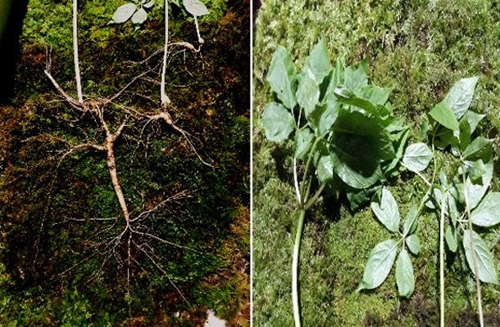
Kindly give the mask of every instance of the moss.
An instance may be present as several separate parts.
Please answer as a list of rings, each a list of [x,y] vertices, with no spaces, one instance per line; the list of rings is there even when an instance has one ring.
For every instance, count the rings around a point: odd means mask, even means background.
[[[104,142],[104,132],[89,113],[83,115],[57,99],[57,93],[43,72],[46,64],[46,44],[51,46],[52,75],[72,97],[75,91],[72,54],[70,1],[30,1],[22,39],[23,49],[15,85],[16,96],[11,107],[0,107],[0,219],[2,230],[0,260],[8,270],[8,283],[0,285],[0,300],[7,304],[0,311],[0,326],[15,322],[21,325],[115,326],[130,323],[135,326],[163,325],[179,311],[198,313],[195,306],[208,301],[202,296],[215,287],[211,276],[223,274],[225,301],[218,304],[218,310],[228,318],[237,315],[249,299],[248,275],[242,274],[233,259],[242,257],[249,252],[249,214],[241,215],[240,210],[249,206],[249,92],[240,92],[249,88],[249,64],[248,41],[248,17],[234,15],[246,4],[242,0],[227,5],[221,1],[211,1],[218,19],[206,17],[201,24],[206,42],[202,54],[174,53],[169,64],[167,91],[175,106],[170,109],[177,125],[191,134],[193,142],[202,157],[214,163],[215,169],[202,164],[180,133],[165,124],[131,116],[122,136],[115,144],[118,175],[132,216],[151,210],[142,228],[182,246],[197,249],[199,253],[139,237],[136,242],[151,248],[158,267],[139,251],[132,254],[137,263],[132,265],[130,298],[126,297],[128,287],[123,242],[110,257],[103,256],[106,246],[125,225],[109,175],[105,155],[95,150],[74,152],[60,160],[71,144]],[[157,111],[159,90],[155,82],[161,57],[157,55],[147,64],[136,64],[163,47],[163,20],[160,8],[155,8],[146,24],[136,32],[131,24],[120,26],[105,25],[121,1],[89,1],[80,2],[79,14],[80,60],[85,97],[89,101],[98,101],[119,91],[141,72],[151,69],[151,80],[136,82],[118,99],[106,108],[105,115],[111,130],[116,130],[125,116],[123,106],[144,113]],[[178,19],[171,22],[172,40],[196,41],[193,22]],[[153,210],[161,202],[184,190],[189,190],[189,197],[169,200],[160,210]],[[188,306],[171,283],[175,283],[192,304]],[[189,297],[192,288],[200,289],[201,296]],[[118,220],[92,220],[114,217]]]
[[[292,325],[291,286],[291,258],[297,218],[293,212],[295,204],[288,144],[278,151],[276,145],[265,141],[259,118],[265,105],[272,98],[266,77],[272,54],[279,44],[290,50],[297,65],[301,66],[320,36],[325,36],[331,60],[343,56],[350,65],[366,57],[369,62],[369,77],[375,85],[394,86],[390,101],[394,104],[395,114],[411,126],[410,143],[422,140],[421,129],[426,120],[425,113],[442,99],[453,83],[460,78],[478,74],[480,78],[472,105],[473,109],[488,115],[480,127],[483,134],[495,137],[499,131],[500,101],[497,95],[499,88],[498,56],[491,55],[497,52],[499,39],[494,37],[499,29],[498,4],[485,1],[432,2],[424,1],[358,1],[316,2],[303,0],[292,2],[266,1],[258,13],[254,42],[253,156],[254,228],[254,324],[259,325],[285,326]],[[393,271],[381,287],[373,291],[358,293],[354,292],[362,279],[364,266],[372,248],[389,236],[373,217],[368,207],[353,215],[344,206],[345,200],[326,197],[307,217],[301,256],[300,279],[304,325],[319,326],[434,326],[438,324],[437,243],[437,218],[431,214],[420,216],[418,234],[423,244],[422,253],[412,259],[416,276],[416,292],[410,300],[398,299]],[[474,324],[469,319],[476,306],[470,275],[463,265],[463,257],[448,257],[446,273],[447,320],[448,326]],[[399,178],[390,180],[388,184],[404,215],[408,209],[425,191],[424,185],[410,174],[403,173]],[[499,295],[491,285],[483,285],[483,298],[486,317],[495,323],[495,310],[492,304],[499,301]],[[493,239],[490,243],[495,257],[499,258],[499,246]]]

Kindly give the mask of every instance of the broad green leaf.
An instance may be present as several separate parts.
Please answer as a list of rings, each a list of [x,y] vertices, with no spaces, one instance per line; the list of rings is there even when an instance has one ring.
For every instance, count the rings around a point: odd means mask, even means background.
[[[375,105],[384,105],[388,100],[390,94],[392,90],[391,88],[383,88],[373,85],[368,85],[363,88],[361,92],[363,98],[368,100],[370,102]]]
[[[306,59],[304,71],[309,70],[312,74],[315,81],[318,85],[322,83],[325,77],[329,75],[332,69],[332,66],[328,54],[328,50],[324,38],[322,38],[316,45],[307,59]]]
[[[399,226],[400,220],[399,212],[396,201],[391,193],[388,189],[384,187],[381,192],[380,203],[372,202],[371,207],[374,213],[378,219],[389,231],[396,232],[399,230]]]
[[[471,210],[475,208],[479,203],[483,197],[486,193],[490,185],[491,179],[492,181],[494,167],[493,163],[493,159],[490,159],[484,163],[485,171],[482,177],[482,180],[478,183],[473,182],[471,178],[467,177],[465,186],[466,186],[467,193],[469,205]]]
[[[404,154],[402,161],[406,168],[414,172],[420,172],[426,169],[431,160],[432,160],[433,156],[432,152],[426,144],[422,143],[416,143],[408,146]]]
[[[385,173],[392,171],[397,165],[403,156],[403,152],[405,149],[406,142],[409,136],[410,131],[409,127],[405,127],[403,130],[395,135],[393,134],[390,135],[394,145],[396,146],[396,156],[385,169]],[[397,137],[396,139],[393,137]]]
[[[356,96],[353,92],[348,89],[344,87],[339,87],[334,90],[334,93],[337,97],[339,102],[357,107],[365,110],[369,113],[374,115],[378,114],[376,106],[369,101],[365,99]]]
[[[486,244],[482,238],[476,232],[469,230],[464,231],[463,244],[467,261],[470,268],[474,274],[478,276],[481,281],[486,283],[499,284],[497,272],[493,261],[493,257]],[[473,254],[475,255],[477,266],[477,271],[474,267]],[[474,244],[474,250],[472,249],[471,242],[471,238]]]
[[[336,67],[333,69],[332,76],[330,79],[328,86],[325,93],[325,98],[333,95],[333,91],[338,87],[343,84],[344,80],[344,65],[342,59],[338,58],[337,57],[336,63]]]
[[[436,136],[434,141],[434,145],[439,149],[443,150],[449,146],[450,144],[452,148],[456,148],[459,146],[460,142],[459,138],[460,136],[460,132],[451,130],[443,126],[439,126],[437,129]]]
[[[364,271],[363,280],[357,290],[370,289],[374,289],[381,285],[387,277],[394,263],[397,252],[397,243],[391,239],[376,245],[374,249],[372,250]]]
[[[416,229],[417,225],[418,209],[417,204],[414,203],[409,209],[405,217],[403,227],[403,231],[404,235],[409,235],[414,233]]]
[[[324,156],[319,159],[319,161],[317,167],[317,171],[318,179],[322,184],[326,184],[333,180],[334,175],[333,170],[332,162],[330,156]]]
[[[143,7],[147,9],[151,8],[154,4],[155,1],[153,0],[146,2],[143,4]]]
[[[360,93],[362,88],[366,86],[368,82],[367,71],[367,62],[363,60],[359,65],[357,69],[350,67],[346,68],[344,74],[345,79],[344,84],[350,90],[357,94]]]
[[[483,199],[476,208],[472,211],[471,215],[471,219],[472,223],[478,226],[485,227],[491,227],[496,225],[500,223],[500,192],[489,192]]]
[[[420,241],[418,236],[414,234],[408,236],[405,241],[408,248],[413,254],[418,255],[418,254],[420,251],[421,246]]]
[[[467,146],[469,146],[472,134],[473,134],[478,124],[485,116],[485,115],[478,114],[472,111],[467,111],[461,119],[459,123],[460,131],[459,135],[460,147],[462,151],[466,149]]]
[[[120,24],[125,22],[132,17],[137,8],[137,6],[133,3],[127,3],[117,8],[112,18],[112,23]]]
[[[490,149],[486,148],[494,141],[480,136],[473,140],[465,150],[463,154],[463,158],[471,160],[476,159],[482,157],[484,153],[484,151],[488,151]]]
[[[334,169],[338,176],[348,185],[355,188],[365,188],[372,185],[383,177],[379,163],[384,160],[389,160],[395,157],[394,150],[390,138],[379,121],[371,117],[368,117],[357,111],[340,110],[337,118],[332,128],[333,133],[331,146],[333,147],[332,157]]]
[[[274,103],[269,103],[264,109],[262,119],[262,123],[264,127],[267,139],[274,142],[281,142],[287,139],[295,127],[295,122],[293,117],[287,109],[280,104]]]
[[[278,46],[273,55],[267,78],[271,88],[274,91],[285,107],[292,109],[296,104],[295,92],[296,90],[296,71],[289,51],[282,46]]]
[[[467,111],[464,117],[467,121],[470,127],[470,132],[471,134],[474,133],[474,132],[477,127],[479,123],[486,115],[482,114],[479,114],[472,111]]]
[[[317,84],[311,72],[307,71],[299,75],[299,83],[298,88],[296,94],[298,104],[303,108],[304,108],[306,117],[309,117],[315,108],[318,103],[320,94],[319,84]]]
[[[445,240],[450,251],[454,253],[456,253],[458,246],[457,234],[455,228],[452,226],[448,225],[448,226],[445,233]]]
[[[295,152],[295,158],[303,159],[306,158],[311,148],[314,135],[310,130],[310,129],[306,127],[305,129],[300,130],[296,133]]]
[[[326,103],[315,107],[312,113],[307,118],[310,125],[316,132],[318,136],[323,136],[328,132],[335,122],[338,116],[338,112],[340,107],[340,102],[339,104],[334,96],[328,96]]]
[[[468,175],[473,183],[480,183],[482,179],[482,177],[486,172],[486,167],[481,159],[479,159],[475,161],[465,161],[465,164],[467,168],[468,174]]]
[[[200,1],[198,0],[183,0],[183,4],[185,8],[191,15],[196,16],[201,16],[209,14],[209,12],[205,5]]]
[[[411,260],[407,252],[404,248],[400,253],[397,260],[396,265],[396,281],[397,283],[399,296],[409,298],[414,291],[415,283],[415,279],[412,265]]]
[[[459,125],[458,121],[450,107],[448,103],[443,101],[436,105],[428,114],[437,122],[443,126],[449,129],[454,130],[459,130]]]
[[[131,19],[132,23],[137,24],[142,24],[147,18],[147,12],[142,8],[141,8],[135,12]]]
[[[361,189],[369,187],[373,185],[378,181],[384,178],[384,176],[381,170],[379,164],[372,170],[365,172],[361,171],[356,167],[351,166],[344,161],[340,159],[340,156],[335,153],[331,154],[333,166],[335,173],[339,176],[341,180],[349,186],[354,188]]]
[[[471,103],[473,96],[475,87],[478,80],[478,76],[474,76],[474,77],[462,79],[455,83],[447,95],[444,101],[446,101],[453,112],[456,119],[460,119],[467,111]]]

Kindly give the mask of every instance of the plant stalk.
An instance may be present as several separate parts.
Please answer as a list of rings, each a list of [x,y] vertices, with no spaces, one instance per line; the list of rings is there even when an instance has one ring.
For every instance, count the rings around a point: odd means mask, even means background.
[[[78,26],[77,16],[78,12],[78,0],[73,0],[73,44],[74,56],[75,74],[76,84],[77,86],[78,100],[80,104],[83,104],[83,96],[81,82],[79,62],[78,47],[78,32],[77,34]]]
[[[468,197],[466,185],[466,181],[465,170],[462,174],[463,183],[464,187],[464,195],[467,214],[468,220],[468,225],[470,232],[469,234],[472,252],[472,258],[474,269],[474,273],[477,291],[478,311],[480,327],[484,326],[483,314],[482,305],[482,300],[481,287],[479,278],[478,273],[479,272],[477,259],[475,251],[475,247],[472,233],[473,229],[471,218],[471,212]]]
[[[166,94],[165,89],[165,79],[167,62],[168,46],[168,37],[169,21],[168,4],[168,0],[165,0],[165,39],[164,50],[163,61],[161,79],[161,103],[162,107],[164,107],[171,102],[170,101],[170,100]]]
[[[444,235],[445,213],[447,195],[443,191],[443,196],[441,204],[440,220],[439,249],[439,256],[440,268],[439,273],[440,279],[439,284],[440,282],[440,326],[445,327],[445,300],[444,267]]]
[[[298,270],[300,250],[302,236],[306,212],[305,208],[300,208],[300,214],[296,234],[293,253],[292,274],[292,293],[293,311],[294,317],[295,327],[301,327],[301,322],[300,301],[298,289]]]

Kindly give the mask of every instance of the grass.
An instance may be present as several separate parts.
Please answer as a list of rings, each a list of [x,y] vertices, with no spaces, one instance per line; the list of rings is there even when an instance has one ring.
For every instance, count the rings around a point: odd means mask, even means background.
[[[293,324],[291,296],[291,255],[298,214],[293,212],[295,201],[289,147],[280,148],[265,141],[259,118],[264,106],[272,98],[265,80],[271,57],[278,44],[289,49],[299,68],[320,36],[325,36],[332,60],[338,56],[345,57],[347,64],[353,64],[364,58],[369,60],[369,76],[374,84],[395,87],[390,99],[395,108],[395,114],[412,127],[410,142],[418,142],[426,112],[442,99],[454,82],[461,78],[476,75],[480,77],[472,107],[488,116],[480,126],[480,133],[494,138],[500,130],[499,70],[500,58],[496,55],[500,38],[500,5],[486,1],[457,1],[453,3],[429,1],[388,1],[366,2],[350,1],[317,3],[301,0],[293,2],[266,1],[258,14],[254,37],[254,119],[253,188],[254,326],[288,326]],[[438,300],[438,221],[436,216],[428,213],[419,218],[418,236],[423,240],[422,252],[413,260],[416,280],[416,293],[408,300],[398,300],[393,271],[382,287],[370,292],[355,293],[372,247],[389,236],[366,207],[354,214],[349,211],[342,196],[340,200],[325,198],[308,214],[302,248],[300,275],[303,322],[305,326],[436,326],[439,320]],[[446,301],[447,323],[451,326],[476,326],[473,276],[465,268],[463,257],[447,258],[446,281]],[[425,186],[409,173],[400,177],[389,181],[388,186],[399,204],[402,215],[406,214],[409,205],[421,196]],[[496,325],[500,316],[497,307],[500,297],[498,288],[483,285],[483,301],[486,325]],[[489,236],[489,244],[495,257],[500,258],[498,231]],[[495,154],[500,154],[500,141],[495,142]],[[494,177],[494,188],[498,188],[498,178]]]

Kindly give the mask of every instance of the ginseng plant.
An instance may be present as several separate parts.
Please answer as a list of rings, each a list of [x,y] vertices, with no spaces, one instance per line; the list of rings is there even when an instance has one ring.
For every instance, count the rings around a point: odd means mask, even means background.
[[[66,158],[71,158],[76,152],[88,150],[101,152],[105,155],[109,179],[114,191],[120,210],[120,217],[80,218],[66,218],[73,223],[93,221],[97,223],[105,222],[111,225],[89,237],[86,243],[91,244],[93,251],[89,256],[63,272],[64,275],[92,257],[102,257],[101,265],[90,279],[96,278],[103,270],[106,265],[113,257],[126,273],[127,286],[126,284],[127,298],[130,299],[130,280],[133,267],[144,269],[138,258],[148,261],[154,267],[165,276],[181,296],[187,302],[180,290],[170,278],[154,250],[157,243],[201,254],[202,251],[170,241],[157,235],[147,224],[148,219],[155,213],[169,204],[190,197],[194,190],[171,190],[170,195],[156,201],[153,207],[131,208],[120,183],[119,160],[115,156],[116,141],[124,137],[125,132],[143,124],[142,131],[152,122],[157,121],[165,123],[184,138],[189,147],[203,164],[212,167],[210,163],[202,159],[195,147],[190,134],[175,124],[169,110],[175,108],[166,95],[165,86],[166,69],[170,56],[168,50],[174,47],[178,47],[194,52],[198,51],[189,42],[168,43],[168,2],[165,0],[165,43],[163,60],[146,69],[115,94],[104,99],[83,95],[78,52],[78,25],[77,0],[73,1],[73,43],[76,85],[78,98],[73,98],[60,86],[51,74],[51,60],[48,54],[45,73],[65,102],[81,116],[90,115],[94,120],[96,125],[92,136],[79,143],[74,140],[51,135],[43,135],[42,140],[49,140],[62,143],[67,149],[61,153],[59,163]],[[119,99],[130,86],[140,80],[152,81],[161,87],[156,110],[149,112],[118,103]],[[161,64],[161,84],[149,76],[157,74]],[[153,2],[141,3],[145,7],[151,6]],[[142,64],[152,60],[154,55],[140,63]]]
[[[354,206],[363,193],[369,194],[380,187],[385,178],[395,172],[395,168],[402,155],[402,147],[407,136],[407,129],[392,117],[392,108],[388,100],[391,89],[368,84],[366,61],[356,67],[346,67],[339,57],[333,67],[330,61],[325,41],[321,39],[305,61],[302,71],[298,73],[289,52],[280,45],[273,55],[267,79],[276,100],[265,105],[261,120],[267,140],[281,144],[293,141],[294,152],[293,159],[293,180],[297,201],[298,219],[293,253],[292,274],[292,297],[295,326],[301,326],[301,318],[298,280],[299,254],[306,213],[319,199],[326,190],[333,194],[345,191]],[[304,169],[299,174],[299,165]]]
[[[488,139],[476,133],[478,125],[485,116],[469,109],[478,77],[463,78],[455,83],[445,98],[428,112],[429,119],[432,123],[432,128],[426,127],[430,146],[422,142],[410,144],[405,150],[401,165],[414,173],[423,181],[427,189],[418,206],[411,206],[401,227],[397,203],[389,190],[384,188],[371,204],[372,210],[379,221],[394,235],[398,235],[399,242],[392,238],[375,246],[366,265],[363,280],[359,289],[373,289],[382,284],[391,270],[399,247],[400,253],[396,262],[396,279],[399,296],[408,298],[412,295],[415,287],[415,279],[412,265],[407,249],[416,256],[420,250],[420,241],[416,233],[418,219],[426,209],[435,211],[439,222],[439,264],[440,326],[445,327],[445,243],[450,254],[457,253],[463,256],[474,276],[476,288],[478,317],[480,326],[484,326],[481,289],[481,283],[499,284],[498,275],[492,254],[486,241],[480,236],[479,232],[486,232],[500,223],[500,192],[490,191],[494,168],[492,143],[494,139]],[[430,178],[423,174],[433,162]],[[438,150],[443,151],[438,157]],[[448,168],[443,168],[445,161]]]

